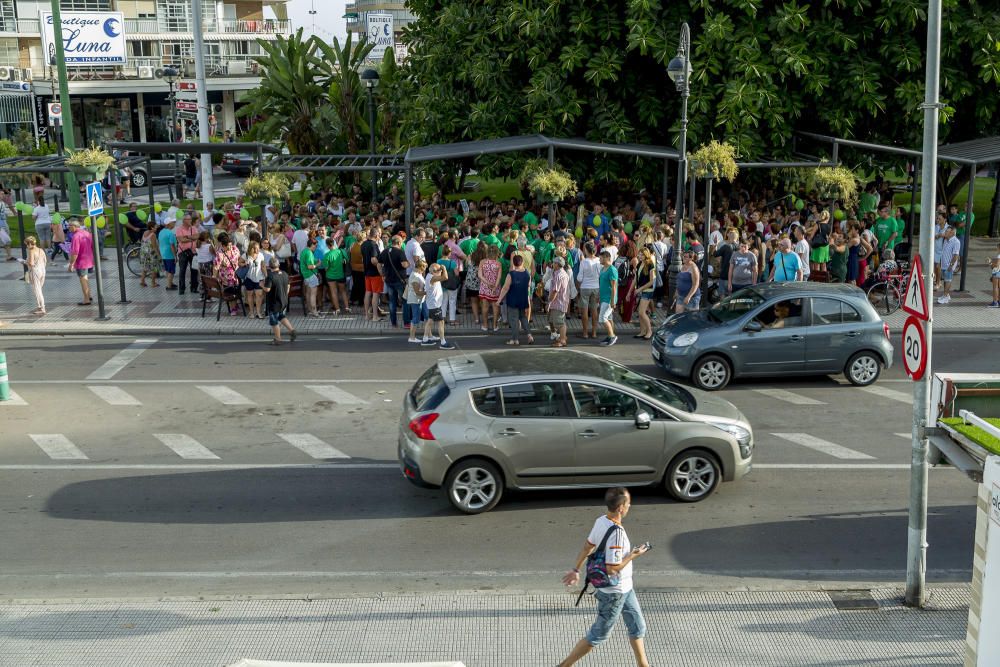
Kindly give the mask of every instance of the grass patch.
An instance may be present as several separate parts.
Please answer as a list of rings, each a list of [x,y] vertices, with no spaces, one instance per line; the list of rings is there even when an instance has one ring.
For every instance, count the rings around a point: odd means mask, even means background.
[[[961,434],[990,452],[1000,456],[1000,440],[984,430],[976,426],[963,423],[963,419],[958,417],[940,419],[939,420]],[[1000,427],[1000,418],[985,418],[985,421],[995,426]]]

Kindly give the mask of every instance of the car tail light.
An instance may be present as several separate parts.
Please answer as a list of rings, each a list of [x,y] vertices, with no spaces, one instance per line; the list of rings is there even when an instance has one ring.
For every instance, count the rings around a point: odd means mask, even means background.
[[[886,339],[891,341],[890,330],[890,329],[888,325],[889,324],[883,323],[883,332]]]
[[[409,422],[409,429],[418,437],[425,440],[436,440],[430,429],[435,420],[439,417],[439,413],[429,413],[415,418]]]

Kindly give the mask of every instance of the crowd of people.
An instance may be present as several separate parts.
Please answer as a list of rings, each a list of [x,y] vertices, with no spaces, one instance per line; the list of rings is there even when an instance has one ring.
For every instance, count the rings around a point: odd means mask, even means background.
[[[466,311],[475,327],[492,334],[508,329],[507,345],[534,344],[539,320],[553,347],[567,346],[567,318],[580,318],[580,336],[606,346],[617,343],[615,321],[638,324],[636,338],[651,339],[655,318],[666,312],[686,312],[758,282],[812,280],[868,285],[900,271],[895,252],[911,253],[905,238],[905,211],[891,208],[891,197],[872,184],[854,208],[820,200],[813,192],[781,197],[766,188],[756,195],[738,188],[718,194],[705,239],[705,209],[699,206],[676,242],[672,201],[663,205],[644,192],[589,201],[584,197],[549,208],[524,199],[449,202],[439,193],[414,200],[414,223],[408,233],[404,215],[405,204],[395,186],[377,202],[368,201],[357,187],[346,197],[321,188],[299,203],[290,198],[265,207],[260,215],[251,216],[241,196],[217,209],[209,202],[202,211],[175,201],[146,215],[133,202],[124,214],[123,229],[130,242],[140,246],[141,287],[159,287],[182,294],[201,292],[207,276],[220,282],[231,315],[237,315],[242,300],[246,316],[269,320],[277,343],[287,320],[288,294],[277,300],[269,284],[273,272],[301,277],[306,317],[353,314],[408,330],[410,343],[450,348],[446,333]],[[71,219],[55,225],[41,196],[32,212],[36,232],[27,266],[43,314],[44,265],[63,255],[80,277],[84,305],[91,303],[87,280],[94,258],[76,240],[90,235]],[[940,207],[935,228],[935,274],[942,304],[947,304],[967,229],[964,215],[953,206],[950,212]],[[680,268],[674,280],[669,278],[675,250],[680,248]]]

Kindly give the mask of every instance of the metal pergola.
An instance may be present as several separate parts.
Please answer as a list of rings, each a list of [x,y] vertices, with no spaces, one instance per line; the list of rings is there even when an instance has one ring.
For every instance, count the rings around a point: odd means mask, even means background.
[[[377,171],[382,172],[405,171],[407,168],[402,155],[384,154],[386,155],[277,155],[270,158],[261,165],[261,171],[266,172],[290,173],[313,172],[321,173],[340,172],[364,172]]]
[[[1000,164],[1000,136],[984,138],[939,146],[938,151],[938,162],[957,164],[970,169],[970,177],[965,211],[967,221],[972,222],[976,174],[979,167],[988,164]],[[838,161],[839,146],[844,146],[874,152],[881,152],[915,158],[918,164],[922,156],[922,151],[895,146],[853,140],[808,132],[798,132],[800,136],[831,144],[834,163]],[[965,292],[969,249],[971,238],[971,223],[966,231],[966,240],[963,244],[962,253],[962,266],[959,290]],[[988,234],[994,237],[997,232],[997,217],[1000,212],[995,206]],[[916,175],[913,179],[913,193],[917,190]],[[928,217],[927,222],[933,225],[933,218]],[[912,223],[910,226],[910,235],[912,235]],[[913,208],[911,204],[911,220]],[[927,215],[934,215],[933,211]]]

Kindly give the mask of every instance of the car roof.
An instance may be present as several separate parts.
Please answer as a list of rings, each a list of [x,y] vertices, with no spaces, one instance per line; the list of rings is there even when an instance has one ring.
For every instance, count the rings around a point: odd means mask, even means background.
[[[804,281],[790,281],[788,282],[772,282],[756,284],[751,288],[760,294],[761,298],[768,299],[778,296],[815,294],[826,295],[833,295],[847,297],[856,297],[865,295],[863,291],[854,284],[838,283],[824,283]]]
[[[438,362],[438,367],[447,384],[452,387],[462,381],[542,375],[573,375],[593,377],[608,380],[612,379],[607,361],[593,354],[575,350],[534,349],[530,350],[505,350],[459,355],[443,359]]]

